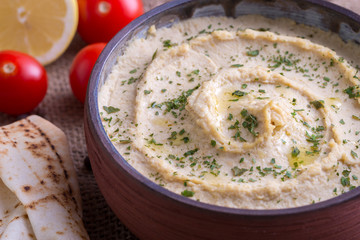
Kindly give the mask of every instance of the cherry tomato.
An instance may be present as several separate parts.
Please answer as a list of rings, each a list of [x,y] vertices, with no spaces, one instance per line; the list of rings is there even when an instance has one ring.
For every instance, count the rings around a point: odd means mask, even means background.
[[[104,42],[109,42],[113,36],[125,26],[143,13],[143,5],[141,0],[78,0],[79,12],[79,18],[78,31],[83,40],[89,43]]]
[[[86,93],[89,77],[90,79],[91,72],[94,66],[96,61],[104,47],[105,47],[106,43],[94,43],[96,44],[91,44],[85,47],[81,50],[78,53],[75,57],[71,65],[70,70],[70,75],[69,77],[72,90],[76,98],[83,103],[85,102]]]
[[[46,71],[42,65],[34,58],[26,54],[15,51],[8,51],[0,51],[0,111],[12,115],[17,115],[29,112],[35,108],[43,99],[46,94],[47,88],[47,76]]]

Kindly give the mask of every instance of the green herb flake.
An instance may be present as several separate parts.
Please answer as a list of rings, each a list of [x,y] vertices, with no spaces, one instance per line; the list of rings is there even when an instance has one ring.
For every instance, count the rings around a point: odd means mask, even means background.
[[[197,75],[199,74],[200,70],[198,69],[195,70],[190,73]]]
[[[164,40],[163,43],[163,47],[166,48],[170,48],[177,45],[176,43],[172,43],[171,40]]]
[[[103,109],[109,114],[114,113],[120,111],[120,109],[118,108],[116,108],[112,106],[103,106]]]
[[[357,153],[352,150],[351,151],[351,156],[354,158],[358,158],[358,157]]]
[[[324,101],[322,100],[314,100],[316,101],[311,101],[310,104],[311,104],[317,109],[324,108]]]
[[[183,143],[188,143],[190,141],[189,137],[185,137],[181,140],[185,142]]]
[[[192,150],[190,150],[184,153],[185,158],[186,157],[194,154],[200,149],[196,148]]]
[[[244,89],[248,88],[247,87],[247,84],[242,84],[241,88]]]
[[[151,93],[153,91],[151,90],[144,90],[144,94],[147,95]]]
[[[242,64],[234,64],[229,67],[233,68],[239,68],[245,66]]]
[[[180,71],[176,71],[176,75],[179,77],[181,77],[181,72]]]
[[[137,72],[137,69],[134,69],[132,70],[128,73],[133,74]]]
[[[130,77],[127,82],[128,86],[129,85],[137,81],[138,79],[139,78]]]
[[[258,124],[256,116],[253,115],[248,113],[249,112],[245,109],[244,108],[241,112],[241,116],[245,118],[245,120],[242,124],[242,126],[250,132],[253,136],[257,137],[259,133],[254,131]]]
[[[342,174],[344,177],[348,177],[351,172],[350,170],[344,170],[343,169]]]
[[[193,191],[187,190],[183,190],[185,191],[181,192],[181,195],[185,197],[193,197],[195,193]]]
[[[345,123],[343,119],[342,118],[339,122],[340,124],[344,125]]]
[[[156,58],[158,49],[156,49],[152,56],[152,61]]]
[[[187,99],[194,91],[200,87],[200,84],[198,84],[195,88],[185,91],[177,98],[172,99],[168,101],[164,102],[160,104],[154,105],[157,107],[162,108],[160,107],[164,105],[166,106],[165,113],[170,112],[172,111],[170,110],[177,110],[181,111],[184,110],[187,103]],[[153,105],[152,103],[151,107]]]
[[[360,120],[360,117],[353,115],[352,114],[352,118],[356,120]]]
[[[252,51],[247,51],[246,54],[248,56],[254,57],[259,55],[259,50],[254,50]]]
[[[294,147],[291,153],[292,157],[295,158],[300,154],[300,150],[296,147]]]
[[[238,90],[237,90],[233,92],[232,95],[233,96],[242,97],[248,94],[248,93]]]
[[[247,171],[249,170],[244,168],[239,168],[236,166],[231,169],[234,176],[240,176],[242,175]]]
[[[215,147],[216,145],[216,141],[215,140],[211,140],[211,143],[210,143],[212,147]]]
[[[340,180],[340,181],[342,185],[342,186],[347,187],[345,186],[350,186],[350,179],[351,178],[347,177],[342,176]]]
[[[153,138],[147,142],[150,144],[153,144],[157,146],[161,146],[164,144],[160,143],[157,143],[155,139]]]
[[[360,97],[359,86],[351,86],[342,91],[345,93],[348,94],[349,98],[356,98]]]

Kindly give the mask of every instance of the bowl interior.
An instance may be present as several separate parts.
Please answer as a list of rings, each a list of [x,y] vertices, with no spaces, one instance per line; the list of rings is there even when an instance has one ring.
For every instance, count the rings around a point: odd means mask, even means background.
[[[212,16],[222,16],[235,17],[243,15],[256,14],[271,18],[289,18],[298,23],[316,27],[326,31],[331,31],[337,34],[345,41],[353,41],[360,45],[360,16],[348,10],[330,3],[320,0],[195,0],[178,0],[160,6],[146,13],[128,25],[115,36],[107,45],[101,54],[94,68],[89,82],[86,106],[88,109],[90,122],[94,130],[93,134],[96,136],[106,149],[113,156],[119,167],[126,169],[130,174],[149,187],[165,196],[197,208],[203,208],[225,213],[248,215],[255,215],[268,216],[293,214],[326,208],[360,196],[360,188],[351,191],[334,198],[314,204],[301,207],[275,210],[255,210],[233,209],[201,203],[178,195],[159,186],[136,171],[132,166],[127,163],[117,151],[108,138],[102,126],[97,102],[99,90],[106,80],[117,60],[118,56],[121,56],[126,48],[129,41],[133,38],[144,38],[150,26],[155,24],[156,28],[169,27],[182,20],[195,17]]]

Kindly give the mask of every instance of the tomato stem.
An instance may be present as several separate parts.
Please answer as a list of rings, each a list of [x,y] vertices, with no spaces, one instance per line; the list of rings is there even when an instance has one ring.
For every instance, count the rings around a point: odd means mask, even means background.
[[[4,73],[9,74],[14,72],[16,67],[13,63],[7,63],[3,65],[3,69]]]
[[[111,6],[108,2],[104,1],[100,1],[98,5],[98,10],[101,14],[105,15],[109,13],[111,8]]]

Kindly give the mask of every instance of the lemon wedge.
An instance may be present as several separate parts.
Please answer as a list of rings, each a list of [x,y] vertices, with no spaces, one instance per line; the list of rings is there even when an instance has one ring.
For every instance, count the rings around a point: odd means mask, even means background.
[[[35,58],[44,65],[51,63],[59,57],[66,50],[74,36],[77,28],[78,20],[78,6],[76,0],[1,0],[0,9],[0,50],[14,50],[29,54]]]

